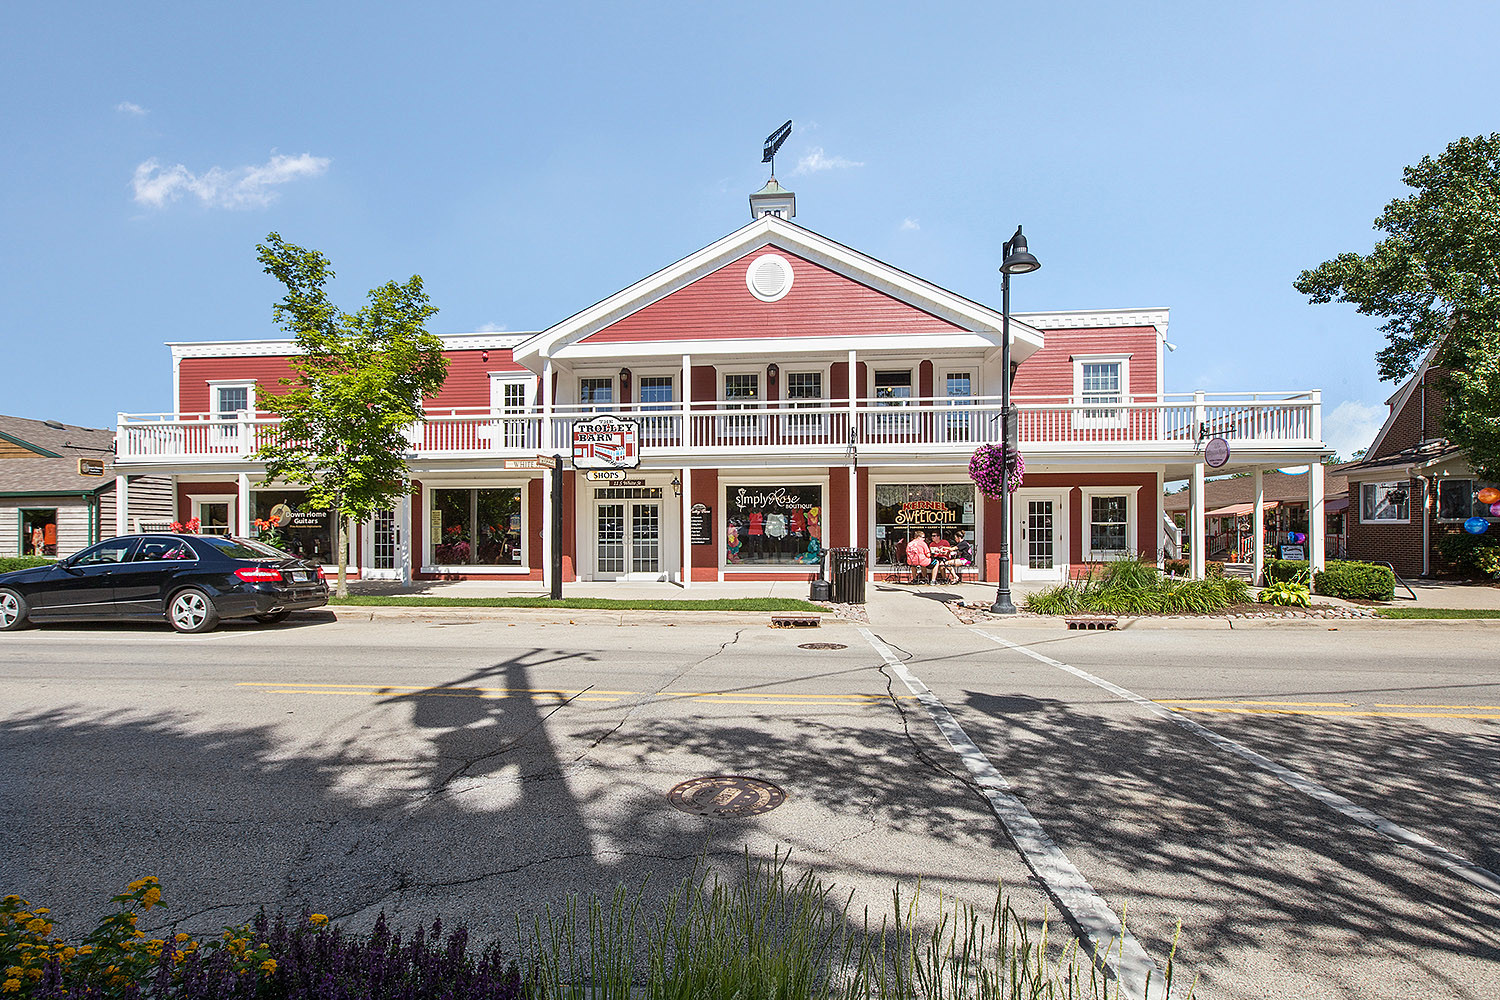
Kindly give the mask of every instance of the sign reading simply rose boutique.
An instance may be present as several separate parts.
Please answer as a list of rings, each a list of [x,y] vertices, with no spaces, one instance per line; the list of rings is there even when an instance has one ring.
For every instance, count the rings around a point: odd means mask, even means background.
[[[817,565],[821,559],[823,546],[821,520],[823,502],[822,487],[817,485],[729,486],[726,492],[724,555],[726,566],[755,566],[792,564]]]

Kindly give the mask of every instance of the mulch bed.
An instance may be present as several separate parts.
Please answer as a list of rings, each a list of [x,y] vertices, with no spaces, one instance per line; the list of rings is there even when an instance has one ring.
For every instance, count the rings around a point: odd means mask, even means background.
[[[1151,619],[1173,620],[1210,618],[1247,619],[1292,619],[1325,620],[1378,619],[1373,609],[1314,604],[1311,608],[1286,607],[1257,603],[1242,604],[1211,614],[1127,614],[1113,615],[1091,612],[1081,612],[1074,615],[1042,615],[1018,609],[1014,616],[991,615],[986,604],[976,604],[959,601],[947,603],[948,607],[962,623],[967,624],[1007,620],[1017,618],[1062,620],[1066,618],[1117,618],[1122,620]]]

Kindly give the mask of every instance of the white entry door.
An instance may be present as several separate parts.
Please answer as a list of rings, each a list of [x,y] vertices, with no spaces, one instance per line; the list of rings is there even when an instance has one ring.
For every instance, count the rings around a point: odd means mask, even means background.
[[[1018,580],[1045,581],[1061,581],[1068,579],[1068,560],[1069,544],[1067,531],[1068,515],[1066,491],[1019,489],[1012,496],[1013,530],[1013,579]]]
[[[400,533],[395,510],[376,510],[369,525],[366,556],[362,570],[362,578],[376,580],[395,580],[401,577],[398,554],[400,543]]]
[[[596,494],[624,494],[595,501],[595,547],[594,580],[634,580],[653,581],[666,579],[662,557],[662,505],[659,488],[600,490]]]

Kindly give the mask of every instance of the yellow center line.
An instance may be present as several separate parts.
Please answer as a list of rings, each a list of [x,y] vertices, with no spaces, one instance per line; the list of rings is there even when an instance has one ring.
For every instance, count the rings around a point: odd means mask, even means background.
[[[377,697],[390,692],[374,691],[359,691],[300,689],[272,689],[262,693],[278,694],[323,695],[365,697]],[[506,695],[489,693],[465,693],[457,691],[447,692],[424,690],[411,691],[411,696],[423,698],[434,697],[459,698],[491,700],[506,700]],[[619,698],[602,697],[576,696],[567,700],[593,702],[618,702]]]
[[[804,699],[848,699],[853,698],[879,700],[887,700],[890,696],[883,693],[875,694],[853,693],[831,694],[810,694],[759,692],[663,692],[659,697],[716,698]],[[895,697],[906,699],[913,698],[913,695],[899,695]]]
[[[1320,716],[1404,718],[1451,718],[1474,719],[1500,719],[1500,715],[1461,713],[1435,713],[1363,711],[1302,711],[1290,709],[1215,707],[1196,707],[1176,705],[1170,707],[1175,711],[1208,713],[1251,714],[1270,714]]]
[[[1437,704],[1404,704],[1376,703],[1373,707],[1382,708],[1413,708],[1436,709],[1468,709],[1478,711],[1488,710],[1493,711],[1500,710],[1500,705]]]
[[[431,686],[420,686],[377,684],[334,684],[294,682],[238,682],[235,686],[272,688],[325,689],[357,689],[361,691],[377,690],[382,692],[442,690]],[[506,693],[532,693],[574,695],[588,690],[595,694],[624,695],[632,695],[638,692],[589,689],[569,690],[496,687],[492,688],[467,687],[460,690]]]
[[[1317,707],[1348,708],[1353,707],[1353,703],[1344,702],[1332,703],[1324,703],[1297,701],[1218,700],[1204,699],[1157,699],[1156,703],[1168,706],[1183,705],[1245,705],[1268,706]]]

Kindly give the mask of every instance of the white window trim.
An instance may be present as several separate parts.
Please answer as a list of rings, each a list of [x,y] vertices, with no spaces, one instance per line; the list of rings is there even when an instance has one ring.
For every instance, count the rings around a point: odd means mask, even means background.
[[[886,363],[866,358],[860,360],[866,367],[866,384],[864,398],[872,406],[879,405],[896,406],[913,405],[909,402],[898,404],[894,403],[884,404],[877,404],[875,380],[877,373],[907,372],[910,378],[911,396],[907,399],[914,400],[920,398],[920,362],[890,361]]]
[[[739,365],[718,367],[716,372],[718,395],[718,435],[724,439],[742,438],[757,443],[763,441],[768,433],[765,413],[752,413],[738,418],[728,415],[734,412],[730,407],[745,407],[754,410],[762,410],[773,404],[768,399],[766,365]],[[727,376],[746,375],[757,375],[757,397],[752,400],[728,401],[727,396]]]
[[[234,535],[237,531],[237,509],[238,493],[221,493],[219,494],[187,494],[191,515],[189,519],[197,519],[202,521],[201,508],[204,503],[228,503],[227,534]]]
[[[634,410],[638,410],[645,405],[668,406],[672,408],[680,408],[682,399],[681,384],[682,380],[680,366],[675,368],[657,367],[632,369],[632,399],[624,402]],[[647,378],[667,378],[671,380],[672,398],[669,404],[655,403],[646,404],[641,401],[640,392],[641,382]],[[647,413],[658,411],[640,411]]]
[[[779,475],[777,469],[767,469],[765,475],[720,477],[718,485],[719,511],[715,527],[718,537],[716,544],[719,580],[744,574],[786,574],[804,577],[820,568],[814,564],[729,565],[726,560],[728,505],[729,490],[745,486],[771,485],[782,486],[817,486],[821,488],[823,502],[820,509],[821,551],[827,553],[830,530],[830,477],[789,476]]]
[[[1082,549],[1084,562],[1096,562],[1127,557],[1134,555],[1141,555],[1131,543],[1138,538],[1137,496],[1141,486],[1081,486],[1081,511]],[[1112,553],[1098,552],[1092,548],[1092,498],[1098,496],[1124,496],[1128,499],[1125,525],[1126,547],[1122,553]],[[1150,561],[1155,562],[1155,553],[1150,553]]]
[[[778,387],[778,400],[797,402],[787,395],[791,374],[819,373],[821,381],[819,400],[826,406],[830,401],[830,391],[832,362],[797,364],[793,363],[779,364]]]
[[[1475,475],[1445,476],[1438,479],[1434,488],[1433,519],[1439,523],[1453,525],[1460,525],[1470,518],[1454,518],[1439,516],[1440,505],[1441,485],[1446,482],[1465,481],[1470,483],[1471,498],[1473,492],[1477,492],[1475,486],[1483,481]],[[1470,516],[1482,517],[1492,522],[1500,520],[1497,516],[1487,512],[1483,514],[1474,514]],[[1391,522],[1372,522],[1376,523],[1393,523]],[[1479,485],[1479,489],[1485,488]]]
[[[1410,480],[1378,480],[1360,481],[1359,486],[1359,502],[1358,511],[1360,524],[1384,525],[1411,524],[1410,516],[1413,498]],[[1375,488],[1383,486],[1401,486],[1407,490],[1407,507],[1408,515],[1405,519],[1393,518],[1365,518],[1364,490],[1367,486]]]
[[[985,437],[985,428],[980,422],[983,418],[980,410],[966,411],[962,407],[977,406],[974,397],[980,395],[981,364],[976,361],[968,364],[950,362],[934,367],[934,396],[941,399],[969,399],[969,403],[952,405],[949,409],[956,412],[948,414],[950,422],[941,425],[944,429],[944,441],[982,442]],[[970,392],[966,397],[948,396],[947,377],[955,374],[966,374],[969,378]],[[964,426],[966,434],[961,436],[948,433],[956,426]]]
[[[878,541],[875,537],[876,521],[878,516],[877,487],[883,485],[909,486],[914,485],[965,485],[974,487],[975,505],[975,520],[969,540],[973,545],[977,561],[974,566],[982,578],[986,571],[983,541],[985,513],[985,498],[969,477],[945,472],[936,474],[884,472],[880,474],[871,473],[865,513],[865,523],[868,533],[870,559],[878,549]],[[876,571],[880,568],[871,562],[870,571]]]
[[[257,385],[256,380],[234,379],[232,380],[211,380],[207,381],[210,399],[210,412],[212,419],[219,419],[219,395],[221,390],[243,388],[247,389],[247,411],[250,416],[254,416],[257,412]]]
[[[453,482],[423,483],[423,518],[422,573],[434,573],[476,575],[528,575],[532,569],[529,563],[531,521],[528,500],[530,479],[483,482]],[[521,530],[521,563],[517,566],[503,566],[464,564],[452,565],[435,563],[431,515],[434,509],[433,493],[437,490],[448,489],[476,490],[483,489],[518,489],[520,493]]]
[[[1121,404],[1127,404],[1131,401],[1129,364],[1132,354],[1075,354],[1070,357],[1073,369],[1073,400],[1080,405],[1084,403],[1083,382],[1083,368],[1085,364],[1118,363],[1120,367]],[[1109,410],[1110,403],[1075,410],[1073,416],[1074,426],[1082,428],[1124,428],[1128,422],[1128,411],[1122,407],[1110,416],[1089,416],[1089,410]]]

